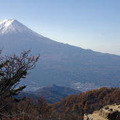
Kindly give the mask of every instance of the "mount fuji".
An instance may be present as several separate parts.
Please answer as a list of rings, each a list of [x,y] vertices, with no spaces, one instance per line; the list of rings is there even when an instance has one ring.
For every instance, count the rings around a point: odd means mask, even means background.
[[[30,75],[25,79],[27,80],[22,80],[23,84],[27,84],[29,89],[35,89],[44,86],[52,85],[53,84],[62,85],[70,87],[84,91],[95,88],[100,88],[98,87],[104,86],[119,87],[120,85],[120,56],[105,53],[95,52],[91,50],[81,48],[57,42],[43,36],[35,32],[28,28],[17,20],[9,19],[1,22],[0,23],[0,49],[4,50],[3,51],[3,54],[14,54],[12,53],[18,54],[24,50],[32,49],[32,55],[36,55],[40,54],[41,57],[34,70],[32,70]]]

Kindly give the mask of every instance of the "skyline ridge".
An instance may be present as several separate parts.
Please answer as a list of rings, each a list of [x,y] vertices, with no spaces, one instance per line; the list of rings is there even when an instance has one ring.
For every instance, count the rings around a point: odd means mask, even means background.
[[[5,19],[1,21],[0,22],[0,34],[4,35],[5,34],[15,32],[19,32],[26,31],[32,33],[30,32],[34,33],[34,34],[39,36],[40,37],[44,37],[50,39],[55,42],[64,44],[68,44],[68,45],[76,47],[81,48],[85,50],[89,50],[100,53],[109,54],[113,55],[117,55],[118,54],[110,53],[106,52],[96,51],[92,49],[87,48],[89,49],[87,49],[80,46],[72,45],[74,44],[65,43],[54,40],[53,40],[50,38],[46,36],[41,35],[40,33],[36,32],[30,28],[25,25],[25,24],[20,22],[19,20],[10,18],[9,19]],[[13,27],[8,27],[11,26]],[[120,56],[119,54],[118,56]]]

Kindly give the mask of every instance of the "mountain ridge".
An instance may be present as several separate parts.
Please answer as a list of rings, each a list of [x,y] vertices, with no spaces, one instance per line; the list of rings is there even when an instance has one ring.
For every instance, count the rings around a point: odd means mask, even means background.
[[[37,100],[41,97],[42,97],[49,103],[53,103],[57,102],[66,97],[70,95],[72,95],[76,94],[81,93],[81,91],[75,90],[71,88],[62,86],[54,85],[50,86],[48,86],[40,88],[34,91],[24,91],[20,93],[17,97],[19,98],[26,97],[31,97],[35,100]]]
[[[17,20],[15,19],[4,19],[4,20],[0,22],[0,29],[0,33],[2,33],[4,34],[3,32],[1,32],[2,29],[5,28],[6,28],[6,30],[9,29],[11,30],[7,31],[8,32],[5,31],[5,34],[7,34],[7,33],[11,32],[15,32],[18,31],[16,32],[22,31],[21,32],[25,30],[26,31],[30,31],[34,33],[40,37],[44,37],[45,36],[43,36],[40,34],[36,32],[35,32],[29,28],[27,27],[23,24]],[[105,53],[91,50],[92,49],[85,49],[78,46],[71,45],[66,43],[63,43],[52,40],[49,38],[45,37],[45,38],[46,38],[57,43],[58,43],[71,46],[71,47],[75,47],[83,49],[87,51],[93,51],[91,52],[106,54],[120,56],[118,55],[109,53]],[[13,31],[12,30],[11,26],[10,28],[8,27],[10,26],[13,25],[13,29],[14,27]],[[16,23],[16,27],[15,25]],[[20,29],[21,27],[21,30]]]

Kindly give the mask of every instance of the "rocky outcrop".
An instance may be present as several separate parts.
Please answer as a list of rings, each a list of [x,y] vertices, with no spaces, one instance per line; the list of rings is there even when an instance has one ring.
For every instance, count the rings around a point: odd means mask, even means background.
[[[115,105],[110,105],[106,106],[98,111],[96,111],[92,114],[91,114],[86,115],[85,113],[84,118],[84,120],[120,120],[120,104],[113,104]]]

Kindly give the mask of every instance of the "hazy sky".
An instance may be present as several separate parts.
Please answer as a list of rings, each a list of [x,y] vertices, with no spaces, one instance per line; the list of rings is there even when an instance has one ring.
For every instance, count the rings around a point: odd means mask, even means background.
[[[57,41],[70,44],[84,48],[90,49],[103,52],[118,54],[120,55],[120,0],[0,0],[0,22],[4,19],[16,19],[30,28],[35,31],[45,36]]]

